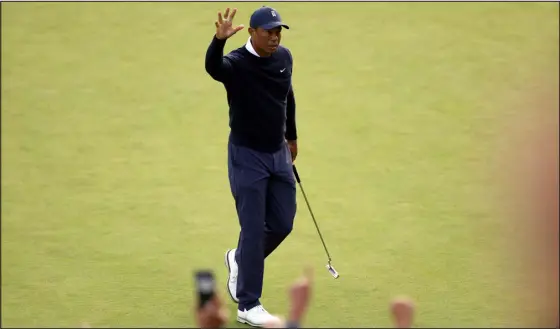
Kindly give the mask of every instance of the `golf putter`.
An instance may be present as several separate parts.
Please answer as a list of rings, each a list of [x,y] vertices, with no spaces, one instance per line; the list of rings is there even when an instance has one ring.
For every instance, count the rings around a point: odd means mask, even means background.
[[[332,260],[325,243],[312,210],[304,190],[297,170],[295,165],[293,165],[293,170],[296,180],[300,187],[300,189],[304,198],[318,233],[327,256],[328,260],[326,267],[330,273],[335,279],[340,278],[338,273],[331,264]]]

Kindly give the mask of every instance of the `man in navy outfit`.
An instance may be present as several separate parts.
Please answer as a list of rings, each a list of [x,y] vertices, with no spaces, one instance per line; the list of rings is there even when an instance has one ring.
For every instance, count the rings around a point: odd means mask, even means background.
[[[290,29],[282,21],[279,13],[271,7],[261,7],[254,12],[250,19],[249,38],[246,44],[224,56],[223,51],[227,39],[242,29],[243,25],[235,27],[231,24],[237,10],[226,9],[224,16],[220,11],[216,24],[216,32],[206,53],[205,66],[207,73],[225,86],[229,108],[228,175],[241,229],[237,248],[226,251],[225,260],[228,271],[228,290],[233,300],[238,303],[237,321],[260,327],[275,319],[263,307],[259,301],[262,293],[265,258],[272,253],[291,232],[296,211],[296,190],[292,164],[297,154],[297,138],[294,93],[292,87],[292,70],[293,62],[291,52],[280,44],[282,29]]]

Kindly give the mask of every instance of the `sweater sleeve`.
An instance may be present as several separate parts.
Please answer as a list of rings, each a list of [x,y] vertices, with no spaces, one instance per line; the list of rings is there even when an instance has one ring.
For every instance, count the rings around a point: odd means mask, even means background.
[[[287,112],[286,129],[285,138],[290,141],[297,140],[296,117],[295,113],[296,111],[296,106],[294,92],[291,86],[287,96]]]
[[[287,95],[287,112],[286,129],[285,138],[290,141],[297,140],[296,117],[296,108],[295,97],[292,84]],[[291,66],[290,69],[293,74],[293,58],[291,52],[287,49],[286,49],[289,57]]]
[[[223,52],[226,40],[220,40],[214,35],[213,39],[208,48],[205,59],[205,67],[206,71],[213,79],[217,81],[224,82],[232,75],[233,67],[231,61],[228,57],[223,57]]]

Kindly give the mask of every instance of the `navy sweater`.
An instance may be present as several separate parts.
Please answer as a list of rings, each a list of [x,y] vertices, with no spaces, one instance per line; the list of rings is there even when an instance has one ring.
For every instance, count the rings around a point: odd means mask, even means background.
[[[247,147],[263,152],[274,152],[278,150],[284,145],[285,140],[297,140],[295,116],[295,100],[291,82],[293,61],[290,51],[286,48],[281,46],[270,57],[258,57],[248,51],[244,46],[234,50],[224,56],[223,52],[226,40],[219,40],[214,36],[206,54],[205,67],[209,75],[215,80],[223,83],[227,93],[227,99],[229,106],[229,125],[231,129],[230,137],[234,144]]]

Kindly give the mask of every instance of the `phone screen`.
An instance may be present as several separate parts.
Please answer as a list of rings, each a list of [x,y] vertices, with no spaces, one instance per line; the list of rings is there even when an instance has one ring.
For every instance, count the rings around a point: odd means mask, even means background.
[[[200,270],[195,273],[196,284],[197,288],[199,303],[199,307],[201,308],[210,300],[214,297],[215,291],[215,281],[214,276],[212,271],[206,270]]]

